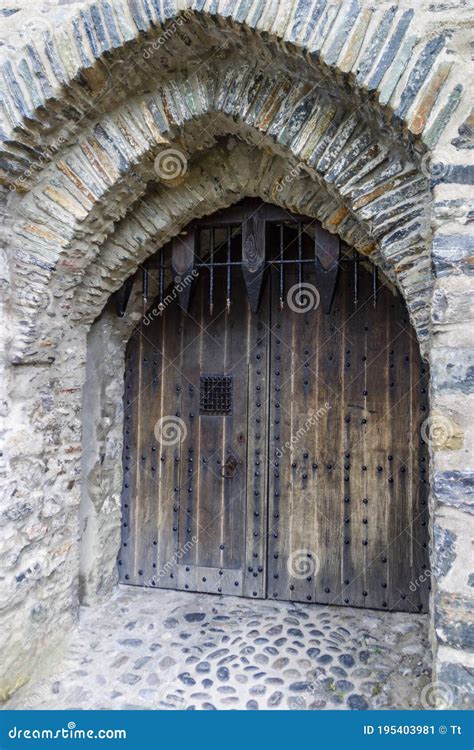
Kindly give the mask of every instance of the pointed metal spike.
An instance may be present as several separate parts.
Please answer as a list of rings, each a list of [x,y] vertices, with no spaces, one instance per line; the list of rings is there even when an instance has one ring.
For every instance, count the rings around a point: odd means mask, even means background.
[[[265,267],[265,224],[263,213],[257,211],[251,216],[245,220],[242,226],[242,270],[249,300],[251,310],[254,312],[258,311]]]
[[[192,225],[188,231],[173,238],[172,243],[172,257],[171,264],[173,279],[177,289],[177,296],[179,305],[184,311],[188,312],[193,282],[193,272],[196,253],[197,231]]]
[[[339,269],[340,247],[340,241],[337,235],[330,234],[320,225],[316,225],[314,241],[315,269],[316,280],[323,310],[327,315],[330,312],[338,277]]]
[[[124,283],[121,289],[116,293],[114,297],[115,301],[116,313],[118,317],[124,317],[130,296],[132,289],[136,277],[135,275],[128,278]]]

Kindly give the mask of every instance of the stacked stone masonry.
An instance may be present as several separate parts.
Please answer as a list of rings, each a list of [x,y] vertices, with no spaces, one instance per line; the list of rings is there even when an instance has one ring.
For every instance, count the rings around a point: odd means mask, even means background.
[[[5,698],[26,682],[41,660],[53,663],[59,646],[76,621],[79,607],[109,596],[115,585],[120,515],[123,352],[139,311],[137,283],[124,319],[117,319],[107,301],[151,254],[194,219],[251,195],[313,217],[374,263],[403,295],[423,353],[431,367],[431,420],[448,432],[443,441],[431,444],[431,632],[435,679],[453,686],[457,707],[467,706],[473,685],[472,586],[473,441],[473,386],[472,115],[466,83],[472,75],[469,41],[474,14],[469,3],[296,0],[109,0],[52,2],[2,4],[1,77],[2,301],[5,324],[2,333],[2,503],[0,513],[0,631],[4,639],[0,695]],[[156,174],[155,158],[171,147],[184,158],[185,176],[171,188]]]

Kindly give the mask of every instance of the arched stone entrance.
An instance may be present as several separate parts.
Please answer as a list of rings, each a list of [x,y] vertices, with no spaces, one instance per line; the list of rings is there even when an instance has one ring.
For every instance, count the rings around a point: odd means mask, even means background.
[[[6,373],[6,554],[8,577],[5,599],[6,666],[5,695],[27,679],[42,647],[55,644],[75,620],[81,589],[86,601],[110,591],[117,575],[111,564],[100,569],[100,559],[112,559],[118,546],[120,472],[115,466],[120,447],[120,378],[123,344],[134,318],[124,320],[122,329],[111,322],[106,301],[151,253],[191,221],[251,194],[313,217],[379,265],[403,295],[424,356],[430,359],[432,376],[430,417],[440,439],[431,440],[432,498],[433,643],[437,654],[437,673],[463,695],[467,684],[469,579],[464,563],[469,547],[465,531],[472,481],[467,404],[472,398],[469,370],[471,317],[468,243],[469,179],[463,157],[469,105],[462,94],[466,68],[462,36],[454,34],[449,43],[440,29],[453,28],[452,18],[426,10],[374,9],[365,4],[287,3],[193,3],[102,2],[58,10],[54,25],[25,45],[19,32],[10,39],[15,52],[4,70],[5,233],[8,325],[3,366]],[[162,168],[164,152],[186,166],[173,182]],[[114,347],[121,354],[98,363],[98,355]],[[86,335],[94,320],[89,339],[89,361],[86,368]],[[82,533],[82,554],[76,541]]]

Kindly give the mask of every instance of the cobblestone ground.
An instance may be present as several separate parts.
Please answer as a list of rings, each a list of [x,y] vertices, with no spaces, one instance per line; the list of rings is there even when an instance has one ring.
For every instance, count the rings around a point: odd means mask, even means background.
[[[82,610],[79,624],[52,676],[37,679],[18,692],[6,707],[38,709],[315,709],[419,708],[421,690],[429,681],[430,674],[426,616],[360,610],[318,605],[299,605],[197,594],[120,587],[107,603],[96,608]]]

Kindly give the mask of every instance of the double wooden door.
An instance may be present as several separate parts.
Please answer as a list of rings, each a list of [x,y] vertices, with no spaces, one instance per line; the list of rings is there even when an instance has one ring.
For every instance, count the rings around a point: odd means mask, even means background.
[[[376,306],[372,274],[360,263],[355,281],[353,262],[343,260],[330,313],[322,311],[311,263],[303,266],[289,248],[282,292],[281,266],[269,264],[257,313],[250,310],[240,265],[214,265],[210,300],[208,267],[201,268],[187,313],[171,298],[159,316],[146,318],[129,342],[126,358],[123,517],[123,536],[119,562],[120,578],[123,583],[223,594],[422,612],[427,604],[427,461],[419,427],[426,415],[426,375],[402,300],[388,287],[378,283]]]

